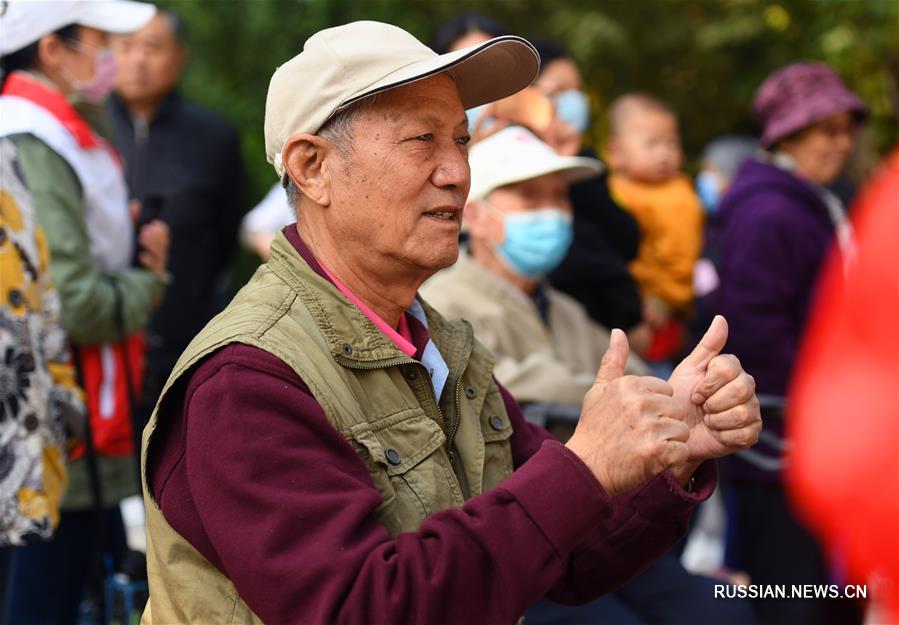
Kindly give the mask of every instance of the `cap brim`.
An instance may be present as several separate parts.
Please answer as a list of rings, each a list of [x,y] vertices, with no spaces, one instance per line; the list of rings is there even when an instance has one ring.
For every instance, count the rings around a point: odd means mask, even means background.
[[[117,34],[124,34],[134,32],[144,27],[156,15],[156,7],[151,4],[126,0],[111,0],[106,2],[84,2],[82,11],[77,21],[78,24]]]
[[[412,63],[390,74],[381,80],[343,102],[339,108],[343,108],[362,98],[447,71],[454,77],[463,107],[468,109],[512,95],[529,85],[536,78],[540,64],[537,50],[525,39],[515,36],[502,36],[474,46]]]

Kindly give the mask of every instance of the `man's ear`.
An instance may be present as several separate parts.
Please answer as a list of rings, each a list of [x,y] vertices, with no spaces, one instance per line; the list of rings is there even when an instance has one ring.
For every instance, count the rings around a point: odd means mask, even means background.
[[[288,139],[282,151],[283,163],[286,171],[302,194],[321,206],[329,206],[331,201],[331,182],[329,170],[326,159],[329,153],[329,145],[319,137],[308,134],[299,134]]]

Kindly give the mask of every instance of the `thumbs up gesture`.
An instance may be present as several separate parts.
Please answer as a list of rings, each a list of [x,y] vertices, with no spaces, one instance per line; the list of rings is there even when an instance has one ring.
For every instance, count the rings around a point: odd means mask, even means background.
[[[736,356],[719,354],[727,341],[728,329],[725,319],[717,315],[697,347],[675,369],[669,379],[675,396],[686,408],[686,423],[691,430],[687,443],[690,461],[695,462],[724,456],[738,450],[750,447],[757,441],[762,425],[758,400],[755,394],[755,384],[753,378],[743,370]]]
[[[675,395],[675,389],[670,383],[654,377],[624,376],[624,367],[629,352],[625,333],[617,329],[612,331],[609,348],[603,359],[595,383],[585,398],[580,419],[573,435],[566,444],[587,465],[609,494],[613,496],[631,488],[669,467],[684,465],[690,457],[687,441],[691,435],[688,423],[689,406]]]
[[[594,385],[586,396],[576,430],[566,445],[585,462],[609,494],[613,496],[634,487],[665,469],[687,469],[688,475],[700,461],[726,455],[754,444],[761,429],[761,419],[754,381],[742,368],[734,356],[720,354],[727,340],[727,322],[718,315],[694,351],[678,365],[667,382],[653,377],[624,376],[624,368],[628,353],[627,338],[621,330],[612,330],[610,345],[603,359]]]

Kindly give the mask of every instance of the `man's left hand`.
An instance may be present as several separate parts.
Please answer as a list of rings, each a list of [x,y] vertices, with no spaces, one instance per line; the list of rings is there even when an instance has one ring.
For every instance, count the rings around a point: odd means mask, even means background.
[[[720,353],[728,337],[728,327],[724,317],[718,315],[714,320],[698,345],[674,370],[669,380],[674,389],[674,396],[691,405],[686,418],[691,431],[687,444],[689,449],[691,463],[722,457],[754,445],[762,428],[759,403],[755,393],[755,380],[745,372],[736,356]]]

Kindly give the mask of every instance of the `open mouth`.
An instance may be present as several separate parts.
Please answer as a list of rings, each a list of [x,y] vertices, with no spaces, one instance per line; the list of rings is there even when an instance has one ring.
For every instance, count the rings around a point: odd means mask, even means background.
[[[430,211],[423,214],[426,216],[433,217],[438,219],[450,221],[455,221],[457,218],[457,212],[451,211]]]

